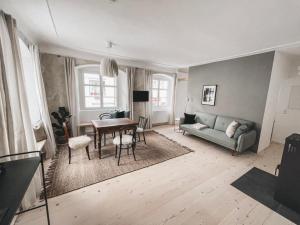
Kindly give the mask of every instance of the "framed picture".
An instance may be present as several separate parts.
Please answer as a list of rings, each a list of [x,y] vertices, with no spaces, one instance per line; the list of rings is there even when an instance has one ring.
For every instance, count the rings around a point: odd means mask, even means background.
[[[216,97],[217,85],[205,85],[203,86],[202,99],[202,104],[205,105],[209,105],[213,106],[215,105]]]

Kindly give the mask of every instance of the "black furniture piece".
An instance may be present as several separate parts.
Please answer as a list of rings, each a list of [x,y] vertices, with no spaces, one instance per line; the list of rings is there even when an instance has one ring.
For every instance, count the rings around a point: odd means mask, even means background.
[[[300,213],[300,134],[293,134],[286,138],[286,139],[282,158],[279,173],[277,184],[275,192],[274,199],[290,208],[299,213]]]
[[[50,225],[49,213],[47,196],[46,189],[45,177],[42,153],[39,151],[32,151],[21,153],[2,156],[1,155],[0,159],[7,158],[11,159],[12,161],[1,162],[0,165],[1,170],[0,177],[0,225],[9,225],[11,222],[14,216],[23,213],[42,207],[46,206],[47,224]],[[32,179],[40,164],[41,164],[42,176],[43,192],[45,203],[41,205],[22,211],[18,212],[21,202],[30,183]],[[15,157],[22,157],[26,155],[28,155],[31,157],[14,160],[12,160]]]

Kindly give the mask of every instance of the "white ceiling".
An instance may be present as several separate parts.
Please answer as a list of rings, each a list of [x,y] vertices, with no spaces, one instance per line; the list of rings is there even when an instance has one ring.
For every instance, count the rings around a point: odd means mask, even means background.
[[[119,0],[115,2],[108,0],[48,0],[48,6],[46,0],[0,0],[0,8],[16,17],[21,28],[40,44],[45,46],[54,45],[99,54],[104,54],[132,59],[137,59],[179,67],[201,64],[208,62],[274,49],[281,46],[300,43],[300,0],[294,0],[173,0]],[[116,45],[111,49],[106,49],[106,40],[110,40]]]

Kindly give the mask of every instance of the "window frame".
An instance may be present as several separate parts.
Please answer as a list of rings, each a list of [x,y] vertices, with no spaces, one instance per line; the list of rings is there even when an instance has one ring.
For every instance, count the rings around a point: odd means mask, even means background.
[[[155,111],[166,111],[170,108],[171,104],[171,78],[167,77],[167,75],[159,74],[154,74],[152,78],[151,98],[152,110]],[[165,106],[160,106],[160,92],[161,90],[165,90],[167,93],[167,105]],[[153,90],[156,90],[157,92],[157,99],[158,97],[157,105],[154,105],[153,102]],[[160,82],[162,81],[167,81],[168,83],[168,87],[166,88],[161,88],[160,86]],[[158,81],[158,87],[156,88],[153,87],[153,81],[156,80]]]
[[[105,85],[104,83],[103,76],[100,75],[100,66],[98,65],[85,65],[77,68],[78,70],[78,79],[79,93],[78,91],[79,99],[79,108],[81,111],[86,110],[86,111],[91,110],[91,111],[95,110],[112,109],[116,109],[118,106],[118,80],[119,79],[115,78],[115,85]],[[100,89],[100,102],[99,107],[86,107],[85,87],[92,87],[92,86],[101,88]],[[104,106],[104,88],[106,87],[114,87],[115,91],[114,97],[115,101],[115,106]],[[96,74],[99,76],[100,85],[89,85],[84,83],[84,74],[87,74],[85,73]]]

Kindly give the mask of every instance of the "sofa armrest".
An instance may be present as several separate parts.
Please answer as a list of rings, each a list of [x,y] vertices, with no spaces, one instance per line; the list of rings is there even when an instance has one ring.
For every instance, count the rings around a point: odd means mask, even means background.
[[[252,146],[256,143],[256,138],[257,134],[256,130],[252,130],[239,136],[237,146],[236,151],[241,152],[245,151],[246,150]]]
[[[184,117],[180,117],[179,124],[180,125],[182,125],[184,122]]]

